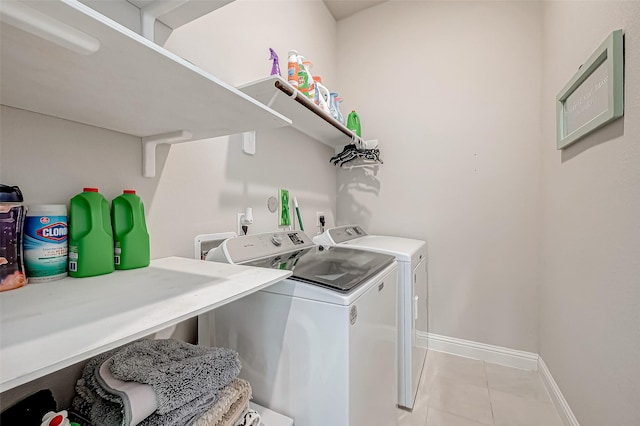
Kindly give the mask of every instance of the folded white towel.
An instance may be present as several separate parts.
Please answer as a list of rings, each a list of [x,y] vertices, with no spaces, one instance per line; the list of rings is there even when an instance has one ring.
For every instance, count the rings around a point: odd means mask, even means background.
[[[234,426],[239,419],[241,419],[248,407],[251,396],[251,385],[245,380],[237,378],[219,392],[215,404],[206,411],[192,426]]]

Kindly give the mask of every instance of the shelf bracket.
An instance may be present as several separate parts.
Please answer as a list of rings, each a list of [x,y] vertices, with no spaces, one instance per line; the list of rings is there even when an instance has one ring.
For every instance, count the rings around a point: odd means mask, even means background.
[[[144,37],[153,42],[155,42],[154,26],[157,18],[170,12],[183,5],[190,0],[155,0],[140,9],[141,27],[141,32]]]
[[[186,141],[192,138],[192,133],[185,130],[178,130],[180,131],[170,132],[141,138],[143,154],[142,159],[143,177],[155,177],[156,153],[156,146],[160,144],[172,144]]]
[[[256,151],[256,134],[255,130],[250,132],[246,132],[242,133],[242,148],[243,152],[249,155],[255,155]]]
[[[284,93],[278,90],[274,92],[274,93],[266,105],[267,105],[270,109],[278,97],[280,93]],[[295,92],[294,93],[295,95]]]

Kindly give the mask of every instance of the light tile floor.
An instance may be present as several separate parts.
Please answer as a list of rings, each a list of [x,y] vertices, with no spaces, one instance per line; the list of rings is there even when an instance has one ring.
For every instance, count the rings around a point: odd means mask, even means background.
[[[548,394],[541,378],[537,372],[521,370],[439,352],[429,351],[423,371],[413,411],[398,410],[399,426],[563,426],[560,418]]]

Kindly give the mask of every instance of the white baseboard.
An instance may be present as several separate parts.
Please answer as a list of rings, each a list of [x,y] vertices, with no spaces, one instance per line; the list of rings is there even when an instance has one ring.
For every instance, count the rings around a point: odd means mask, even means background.
[[[543,360],[538,354],[496,346],[430,333],[417,332],[417,344],[428,349],[460,356],[477,359],[488,362],[533,371],[538,371],[549,394],[565,426],[579,426],[578,422],[561,391]]]
[[[538,370],[547,390],[551,397],[552,401],[558,412],[564,425],[569,426],[579,426],[579,424],[571,409],[557,384],[553,378],[543,359],[539,357],[538,360]]]
[[[417,340],[418,344],[432,350],[449,353],[456,355],[477,359],[488,362],[532,371],[537,371],[538,367],[538,354],[516,350],[498,346],[491,345],[430,333],[425,333],[417,332]]]

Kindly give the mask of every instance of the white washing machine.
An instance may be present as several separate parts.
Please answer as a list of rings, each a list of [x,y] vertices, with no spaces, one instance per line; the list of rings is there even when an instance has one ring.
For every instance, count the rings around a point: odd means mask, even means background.
[[[419,383],[427,352],[426,343],[420,344],[417,338],[418,332],[426,336],[428,329],[427,294],[427,250],[425,241],[400,237],[369,235],[359,225],[348,225],[328,229],[312,239],[315,243],[320,245],[349,247],[394,255],[398,263],[398,325],[398,405],[408,409],[413,409]]]
[[[397,370],[393,367],[397,362],[397,265],[393,256],[342,247],[318,247],[302,232],[291,231],[237,237],[226,240],[207,255],[206,259],[252,266],[293,270],[292,277],[219,308],[200,318],[199,331],[202,341],[210,340],[211,344],[232,348],[238,351],[242,365],[240,376],[251,382],[255,402],[293,418],[296,426],[339,426],[396,425]]]

